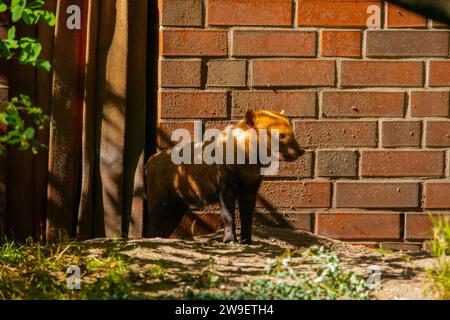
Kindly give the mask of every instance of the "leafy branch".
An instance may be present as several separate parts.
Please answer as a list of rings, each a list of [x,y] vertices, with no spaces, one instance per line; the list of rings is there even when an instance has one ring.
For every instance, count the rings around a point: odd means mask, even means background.
[[[21,21],[27,25],[36,25],[41,21],[52,27],[56,24],[56,18],[53,13],[43,9],[46,0],[12,0],[10,1],[0,0],[0,13],[9,12],[12,24],[8,31],[6,39],[0,39],[0,57],[9,60],[16,60],[22,65],[31,65],[47,72],[51,71],[51,63],[45,59],[41,59],[42,46],[38,39],[30,37],[25,37],[17,38],[15,24]],[[42,130],[49,126],[50,122],[50,118],[45,114],[41,108],[34,106],[30,97],[25,95],[21,95],[18,97],[12,98],[11,101],[3,101],[0,106],[0,155],[4,153],[7,146],[17,146],[21,150],[30,150],[34,153],[38,152],[39,148],[46,146],[34,138],[36,135],[36,130]],[[5,129],[3,133],[1,129],[3,126]],[[32,126],[26,125],[31,122]],[[25,115],[27,120],[23,120]]]

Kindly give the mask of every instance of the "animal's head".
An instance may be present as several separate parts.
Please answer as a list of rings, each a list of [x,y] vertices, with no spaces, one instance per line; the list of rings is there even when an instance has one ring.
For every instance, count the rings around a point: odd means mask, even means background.
[[[290,161],[294,161],[304,154],[304,150],[300,146],[295,138],[295,135],[291,124],[287,117],[280,113],[260,110],[256,111],[248,110],[244,118],[241,122],[241,126],[246,129],[255,129],[258,133],[262,129],[266,129],[267,131],[269,146],[270,146],[271,137],[275,129],[279,134],[279,151],[281,159],[279,160]]]

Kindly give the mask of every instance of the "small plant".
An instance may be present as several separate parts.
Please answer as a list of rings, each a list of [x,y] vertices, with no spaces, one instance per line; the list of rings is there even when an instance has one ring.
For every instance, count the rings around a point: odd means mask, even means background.
[[[184,299],[229,299],[238,300],[242,299],[259,300],[315,300],[324,299],[328,300],[343,299],[369,299],[372,290],[364,278],[352,272],[344,272],[336,253],[328,251],[322,247],[313,247],[305,251],[288,251],[282,256],[268,262],[265,268],[265,273],[259,278],[240,288],[229,293],[223,292],[212,292],[201,290],[196,292],[189,288],[185,289]],[[318,266],[305,273],[301,273],[296,270],[297,265],[306,263]]]
[[[11,18],[12,25],[8,30],[6,38],[0,39],[0,57],[9,60],[17,60],[19,64],[32,66],[48,72],[52,69],[49,61],[40,58],[42,50],[42,46],[36,38],[26,37],[17,38],[15,23],[22,21],[28,25],[33,25],[42,21],[50,26],[56,25],[56,18],[54,14],[43,9],[45,2],[44,0],[0,0],[0,13],[8,12]],[[50,125],[50,118],[45,114],[41,108],[34,106],[30,97],[24,94],[22,94],[8,101],[0,101],[0,155],[4,154],[7,146],[15,146],[24,151],[30,149],[33,153],[37,153],[39,149],[46,146],[35,138],[36,134],[36,130],[41,130]]]
[[[166,277],[166,273],[164,269],[159,265],[153,264],[149,266],[145,273],[147,275],[152,279],[163,281]]]
[[[431,283],[429,290],[439,298],[441,299],[450,300],[450,261],[449,257],[450,251],[450,227],[448,218],[439,217],[436,219],[430,216],[434,226],[433,229],[433,237],[430,242],[432,255],[437,259],[436,263],[434,267],[427,270],[428,277]]]
[[[210,288],[208,289],[216,288],[218,287],[221,281],[221,277],[216,273],[214,269],[215,265],[215,261],[213,257],[209,257],[207,267],[203,268],[198,278],[194,283],[194,287],[199,288]]]

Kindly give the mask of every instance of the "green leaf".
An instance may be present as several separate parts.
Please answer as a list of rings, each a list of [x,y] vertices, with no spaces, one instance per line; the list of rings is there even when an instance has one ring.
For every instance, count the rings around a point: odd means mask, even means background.
[[[29,140],[33,139],[35,135],[35,129],[31,127],[30,127],[26,129],[24,133],[25,138]]]
[[[10,40],[14,40],[16,36],[16,28],[17,27],[13,26],[8,30],[8,39]]]
[[[22,18],[23,12],[25,9],[27,4],[27,0],[12,0],[10,9],[11,11],[12,17],[11,17],[13,22],[17,22],[18,21]]]
[[[45,11],[43,18],[46,23],[50,26],[55,26],[56,24],[56,16],[52,13],[53,12]]]
[[[8,7],[8,5],[4,3],[4,0],[0,0],[0,13],[7,11]]]
[[[46,60],[37,60],[34,64],[34,66],[38,67],[38,68],[47,72],[50,72],[52,67],[50,62]]]

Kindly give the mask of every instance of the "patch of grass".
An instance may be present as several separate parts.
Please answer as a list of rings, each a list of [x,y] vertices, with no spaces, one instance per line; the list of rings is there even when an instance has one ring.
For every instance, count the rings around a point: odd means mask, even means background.
[[[450,249],[450,228],[449,219],[440,216],[436,219],[430,216],[434,224],[433,233],[433,238],[430,242],[432,255],[436,257],[437,261],[434,267],[427,270],[428,277],[431,283],[429,290],[440,299],[450,300],[450,261],[449,257]]]
[[[345,272],[341,266],[339,259],[336,254],[321,247],[313,247],[304,251],[287,252],[282,256],[269,261],[262,276],[232,292],[208,290],[208,286],[202,290],[196,290],[189,287],[185,288],[184,299],[231,299],[238,300],[242,299],[259,300],[314,300],[325,299],[329,300],[342,299],[369,299],[372,290],[364,278],[352,272]],[[296,272],[296,265],[305,264],[317,265],[304,273]]]
[[[127,247],[124,243],[117,241],[100,246],[95,246],[85,243],[80,243],[64,239],[55,243],[46,246],[31,241],[21,244],[6,240],[0,243],[0,300],[5,299],[33,300],[37,299],[44,300],[94,299],[99,300],[124,299],[137,299],[142,298],[135,292],[137,291],[133,282],[133,275],[125,258],[121,253]],[[81,290],[70,290],[66,282],[67,278],[66,269],[72,265],[80,266],[81,272]],[[158,278],[163,276],[163,269],[155,265],[150,272],[148,276]]]

